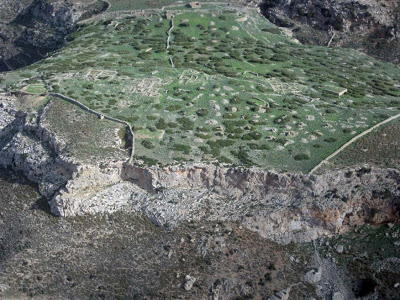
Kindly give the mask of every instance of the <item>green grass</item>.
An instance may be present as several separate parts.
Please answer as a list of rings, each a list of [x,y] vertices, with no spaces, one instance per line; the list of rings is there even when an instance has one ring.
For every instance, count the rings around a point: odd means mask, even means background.
[[[21,70],[5,74],[2,79],[6,89],[23,88],[25,80],[42,83],[49,90],[55,90],[79,100],[93,109],[130,122],[138,134],[135,153],[146,161],[157,162],[164,165],[185,162],[226,163],[236,165],[256,165],[266,169],[306,172],[352,137],[374,124],[398,112],[399,97],[396,85],[400,80],[399,69],[390,64],[380,62],[353,50],[300,45],[293,41],[255,11],[229,13],[216,8],[210,12],[187,10],[174,16],[174,27],[171,33],[170,48],[166,50],[167,33],[172,21],[164,19],[164,12],[146,18],[130,16],[97,21],[80,27],[67,46],[47,59]],[[327,86],[347,88],[348,92],[340,98],[324,93]],[[143,140],[148,140],[154,147],[144,147]],[[224,147],[215,146],[223,141]]]
[[[82,161],[107,161],[119,158],[126,159],[129,154],[123,150],[126,128],[121,124],[107,120],[101,120],[96,116],[81,109],[74,105],[61,100],[55,97],[49,104],[44,116],[45,120],[51,131],[56,133],[56,135],[66,142],[65,147],[66,155],[74,157]],[[120,138],[122,145],[117,142]]]
[[[28,93],[34,94],[38,94],[45,93],[46,91],[45,86],[42,84],[31,84],[27,86],[22,90]]]
[[[341,153],[331,161],[331,167],[336,168],[351,165],[362,165],[367,164],[385,168],[398,168],[399,164],[398,159],[400,155],[399,143],[400,137],[400,125],[399,120],[394,120],[360,139]]]

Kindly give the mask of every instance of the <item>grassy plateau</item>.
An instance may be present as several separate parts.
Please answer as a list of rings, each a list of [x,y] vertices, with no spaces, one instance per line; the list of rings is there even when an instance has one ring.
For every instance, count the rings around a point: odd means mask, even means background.
[[[281,171],[307,172],[351,138],[375,124],[400,112],[400,70],[393,65],[379,61],[353,50],[302,45],[269,22],[254,9],[215,4],[210,2],[197,9],[191,9],[184,6],[168,7],[168,18],[165,10],[140,11],[117,15],[111,12],[80,25],[78,30],[69,36],[66,47],[35,64],[20,70],[4,74],[0,78],[3,90],[22,90],[39,93],[44,90],[58,92],[77,99],[91,108],[131,123],[134,129],[136,142],[135,151],[137,161],[150,165],[162,165],[197,162],[252,166]],[[114,0],[111,10],[118,10],[123,1]],[[328,91],[348,90],[341,98]],[[131,9],[141,8],[138,1]]]

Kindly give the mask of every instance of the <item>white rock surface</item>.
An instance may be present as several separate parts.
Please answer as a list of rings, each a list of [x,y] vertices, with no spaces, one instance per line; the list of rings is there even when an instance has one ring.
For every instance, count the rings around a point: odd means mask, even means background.
[[[186,291],[190,291],[192,289],[193,285],[196,282],[196,278],[191,276],[192,275],[186,275],[185,278],[184,288]]]

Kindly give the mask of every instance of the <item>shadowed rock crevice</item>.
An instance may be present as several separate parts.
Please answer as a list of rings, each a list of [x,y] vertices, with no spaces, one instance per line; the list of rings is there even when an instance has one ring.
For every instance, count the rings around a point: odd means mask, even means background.
[[[102,0],[96,1],[90,4],[81,4],[70,1],[60,1],[36,0],[25,3],[23,3],[18,7],[6,0],[1,0],[0,4],[2,7],[4,16],[9,11],[11,11],[10,16],[5,16],[3,22],[0,22],[0,72],[16,69],[33,63],[45,57],[48,53],[56,50],[62,47],[66,44],[65,38],[76,29],[77,22],[91,16],[105,11],[108,7],[108,3]],[[14,13],[15,18],[10,20],[7,18],[12,18]]]
[[[311,44],[335,47],[346,47],[356,49],[382,60],[398,64],[400,63],[400,4],[396,1],[381,1],[367,0],[357,1],[339,0],[335,1],[279,0],[264,0],[260,6],[262,13],[272,22],[278,26],[289,28],[297,39],[304,44]]]

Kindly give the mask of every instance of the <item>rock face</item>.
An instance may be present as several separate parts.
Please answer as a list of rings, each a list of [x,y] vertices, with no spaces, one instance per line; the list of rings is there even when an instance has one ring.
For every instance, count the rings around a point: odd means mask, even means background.
[[[0,5],[2,9],[0,16],[0,72],[15,69],[32,63],[40,59],[47,53],[55,50],[61,47],[65,44],[65,37],[74,30],[77,22],[82,19],[105,10],[109,6],[106,2],[99,0],[86,5],[75,2],[59,0],[55,1],[45,0],[26,0],[20,1],[0,0]]]
[[[364,223],[379,224],[398,220],[400,201],[397,190],[400,173],[396,170],[362,169],[354,170],[342,170],[316,176],[299,174],[278,174],[273,172],[251,169],[223,168],[207,165],[161,168],[142,168],[126,164],[123,173],[125,178],[131,180],[147,192],[147,196],[135,194],[132,199],[137,210],[141,210],[159,225],[167,223],[174,224],[206,217],[210,220],[221,220],[240,221],[248,228],[264,236],[286,243],[292,241],[308,241],[324,235],[330,235],[348,230]],[[147,200],[141,200],[144,196]]]
[[[16,97],[3,96],[0,112],[2,119],[2,129],[0,137],[0,164],[5,167],[11,167],[15,170],[21,172],[30,180],[38,184],[39,190],[42,195],[50,200],[51,209],[54,214],[62,216],[74,215],[78,212],[95,213],[99,211],[120,209],[123,203],[116,197],[120,191],[115,187],[110,188],[114,197],[109,197],[108,187],[121,181],[120,174],[123,164],[129,157],[126,151],[119,149],[120,143],[118,135],[111,131],[100,131],[99,135],[108,142],[103,146],[108,149],[114,147],[111,158],[105,154],[96,156],[92,159],[82,156],[83,151],[75,152],[70,149],[75,146],[61,134],[67,129],[54,127],[50,119],[51,115],[49,111],[61,108],[51,102],[35,117],[28,119],[28,115],[15,109]],[[83,114],[81,118],[86,121],[90,116]],[[92,149],[101,153],[102,147]],[[68,121],[61,118],[55,121],[59,122]],[[95,203],[90,204],[93,196]],[[107,199],[107,203],[102,203],[103,199]],[[97,193],[103,198],[96,198]],[[80,120],[78,119],[74,121],[79,124]],[[93,120],[97,121],[96,117],[92,116]]]
[[[2,165],[21,172],[32,181],[38,183],[40,193],[49,199],[51,210],[54,214],[64,217],[122,210],[130,210],[145,214],[156,224],[175,226],[181,223],[199,220],[240,222],[246,227],[264,237],[273,239],[282,243],[310,241],[319,237],[345,232],[365,223],[380,224],[398,221],[400,212],[399,182],[400,172],[394,169],[373,169],[365,167],[353,169],[332,171],[321,175],[283,174],[257,169],[227,168],[210,165],[195,165],[163,167],[143,167],[129,163],[129,153],[120,147],[121,141],[113,124],[89,114],[84,114],[71,104],[66,104],[60,100],[53,100],[44,107],[35,118],[16,110],[15,105],[16,99],[3,95],[0,113],[2,129],[0,136],[0,161]],[[84,150],[88,143],[98,148]],[[85,132],[86,127],[94,130]]]
[[[186,275],[185,279],[184,288],[186,291],[190,291],[192,289],[193,285],[196,281],[196,278],[193,277],[189,275]]]
[[[261,5],[261,9],[266,17],[276,25],[291,28],[295,37],[303,43],[308,43],[326,46],[335,32],[331,46],[348,47],[362,50],[368,54],[390,62],[400,63],[400,5],[397,1],[351,0],[320,1],[308,0],[265,0]]]

